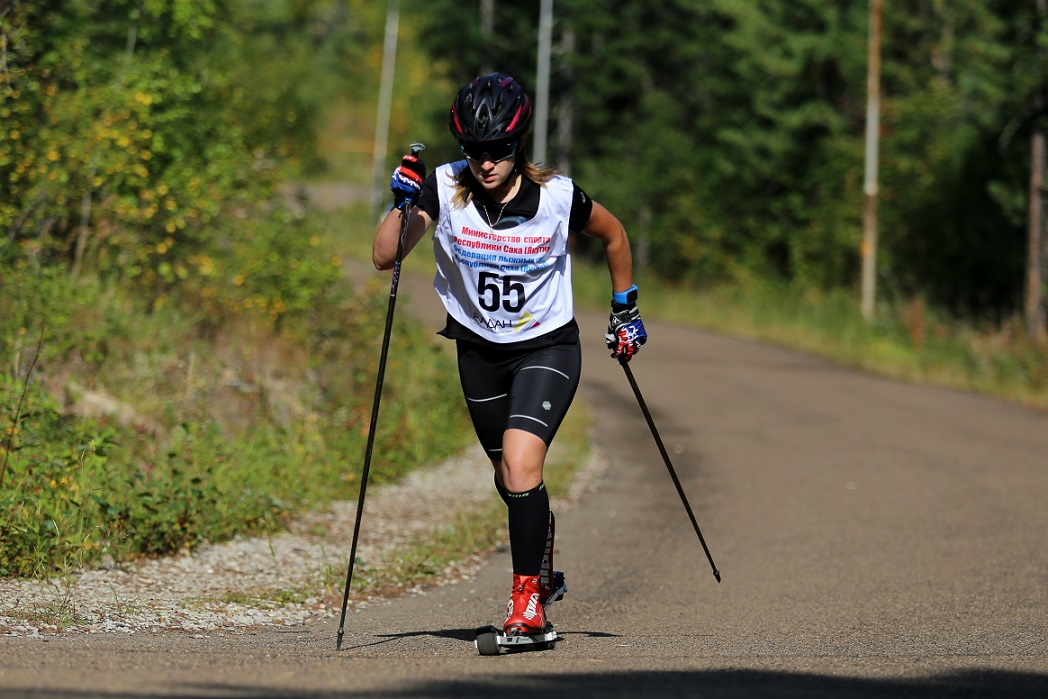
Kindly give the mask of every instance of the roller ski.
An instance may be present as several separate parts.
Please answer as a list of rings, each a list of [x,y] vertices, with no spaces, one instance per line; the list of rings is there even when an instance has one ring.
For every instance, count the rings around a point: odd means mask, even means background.
[[[541,569],[538,577],[515,574],[506,620],[502,629],[492,626],[484,626],[476,629],[475,646],[481,656],[499,655],[504,649],[508,652],[552,649],[559,639],[546,615],[546,608],[564,598],[567,588],[564,573],[552,569],[554,530],[554,519],[551,512],[549,531]]]
[[[487,656],[500,654],[504,650],[509,652],[552,649],[560,638],[546,617],[546,609],[555,602],[562,599],[567,590],[563,572],[555,571],[550,580],[550,596],[543,598],[540,577],[514,575],[514,586],[509,604],[509,612],[503,629],[492,626],[483,626],[476,630],[475,646],[479,654]]]

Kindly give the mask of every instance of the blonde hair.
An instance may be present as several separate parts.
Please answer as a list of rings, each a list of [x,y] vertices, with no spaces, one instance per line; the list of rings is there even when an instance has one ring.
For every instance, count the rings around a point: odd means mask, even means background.
[[[537,165],[529,162],[523,152],[518,152],[517,161],[512,172],[517,173],[537,184],[543,186],[560,172],[552,167],[544,165]],[[476,181],[468,165],[461,170],[455,178],[455,193],[452,199],[452,204],[457,207],[464,208],[471,202],[474,194],[474,185]]]

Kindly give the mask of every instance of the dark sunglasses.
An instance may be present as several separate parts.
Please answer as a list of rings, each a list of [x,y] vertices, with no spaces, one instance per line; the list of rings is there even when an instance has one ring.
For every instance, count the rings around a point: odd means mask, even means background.
[[[510,141],[503,141],[472,143],[459,142],[460,149],[467,159],[476,162],[481,162],[486,157],[494,163],[500,162],[512,157],[516,152],[519,145],[519,139]]]

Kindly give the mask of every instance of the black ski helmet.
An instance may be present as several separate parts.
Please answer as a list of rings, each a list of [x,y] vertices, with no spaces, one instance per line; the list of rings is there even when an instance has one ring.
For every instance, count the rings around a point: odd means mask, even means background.
[[[530,100],[519,83],[514,78],[497,73],[475,78],[472,82],[462,87],[454,101],[450,111],[449,128],[457,140],[465,142],[485,142],[524,136],[530,126],[532,110]]]

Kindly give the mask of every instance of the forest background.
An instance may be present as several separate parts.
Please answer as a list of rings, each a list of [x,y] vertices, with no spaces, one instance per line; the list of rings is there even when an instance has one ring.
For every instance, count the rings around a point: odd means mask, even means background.
[[[539,2],[404,0],[400,13],[388,155],[377,169],[372,161],[388,5],[367,0],[0,0],[0,575],[45,575],[74,566],[168,553],[247,532],[280,528],[297,510],[356,496],[388,294],[387,277],[354,273],[347,259],[366,257],[377,213],[363,198],[332,213],[295,196],[322,182],[381,187],[408,142],[423,141],[431,165],[458,157],[445,125],[451,96],[475,74],[493,70],[515,75],[529,90],[536,85]],[[869,7],[841,0],[557,0],[554,9],[548,158],[622,219],[633,241],[645,315],[821,352],[860,367],[1048,406],[1048,363],[1042,310],[1037,334],[1025,331],[1023,318],[1032,173],[1042,166],[1031,147],[1047,128],[1048,20],[1044,1],[916,0],[884,7],[876,311],[869,320],[859,310]],[[384,457],[379,482],[454,452],[471,439],[447,348],[398,318],[376,449]],[[579,301],[606,304],[606,273],[586,268],[598,251],[577,242]]]

